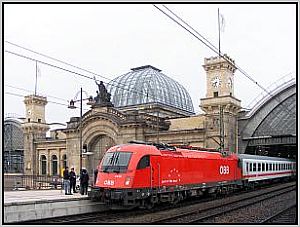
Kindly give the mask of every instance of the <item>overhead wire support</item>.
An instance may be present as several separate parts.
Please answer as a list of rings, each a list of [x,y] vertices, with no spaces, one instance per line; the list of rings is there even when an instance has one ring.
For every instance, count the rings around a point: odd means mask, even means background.
[[[218,9],[218,29],[219,43],[219,58],[221,55],[220,42],[220,20],[219,7]]]

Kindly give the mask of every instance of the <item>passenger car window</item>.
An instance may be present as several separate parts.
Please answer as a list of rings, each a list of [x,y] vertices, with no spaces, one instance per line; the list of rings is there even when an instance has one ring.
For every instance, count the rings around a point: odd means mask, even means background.
[[[144,156],[140,159],[140,160],[137,166],[137,169],[142,169],[147,167],[150,166],[150,156],[148,155]]]
[[[256,171],[256,163],[253,163],[253,171]]]

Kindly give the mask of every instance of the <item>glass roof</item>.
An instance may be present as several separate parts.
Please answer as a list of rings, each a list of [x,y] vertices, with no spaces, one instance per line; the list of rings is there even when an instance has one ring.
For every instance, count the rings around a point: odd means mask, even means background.
[[[133,105],[137,105],[149,103],[159,103],[180,109],[189,112],[193,115],[194,110],[191,98],[185,88],[177,82],[164,74],[158,69],[150,65],[144,66],[131,69],[132,71],[118,77],[109,82],[107,88],[112,97],[112,102],[115,107],[121,107]]]
[[[296,94],[293,94],[293,95],[282,101],[277,107],[272,110],[269,114],[262,122],[256,130],[253,136],[259,136],[272,135],[270,136],[287,135],[296,134],[296,99]]]

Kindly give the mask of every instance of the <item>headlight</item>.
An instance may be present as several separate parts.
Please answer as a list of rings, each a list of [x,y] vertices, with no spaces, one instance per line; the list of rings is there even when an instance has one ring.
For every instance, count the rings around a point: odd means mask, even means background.
[[[131,179],[128,175],[125,179],[125,184],[127,187],[130,183]]]

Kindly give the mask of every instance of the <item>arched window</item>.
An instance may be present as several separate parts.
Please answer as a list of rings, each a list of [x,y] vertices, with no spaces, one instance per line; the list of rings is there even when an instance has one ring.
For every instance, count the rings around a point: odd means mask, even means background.
[[[65,153],[63,156],[63,169],[65,169],[67,165],[67,156]]]
[[[47,173],[47,159],[45,155],[42,155],[40,160],[41,162],[41,175],[46,175]]]
[[[58,169],[58,165],[57,161],[58,163],[57,156],[56,155],[52,155],[52,174],[53,176],[58,174],[57,167]]]

